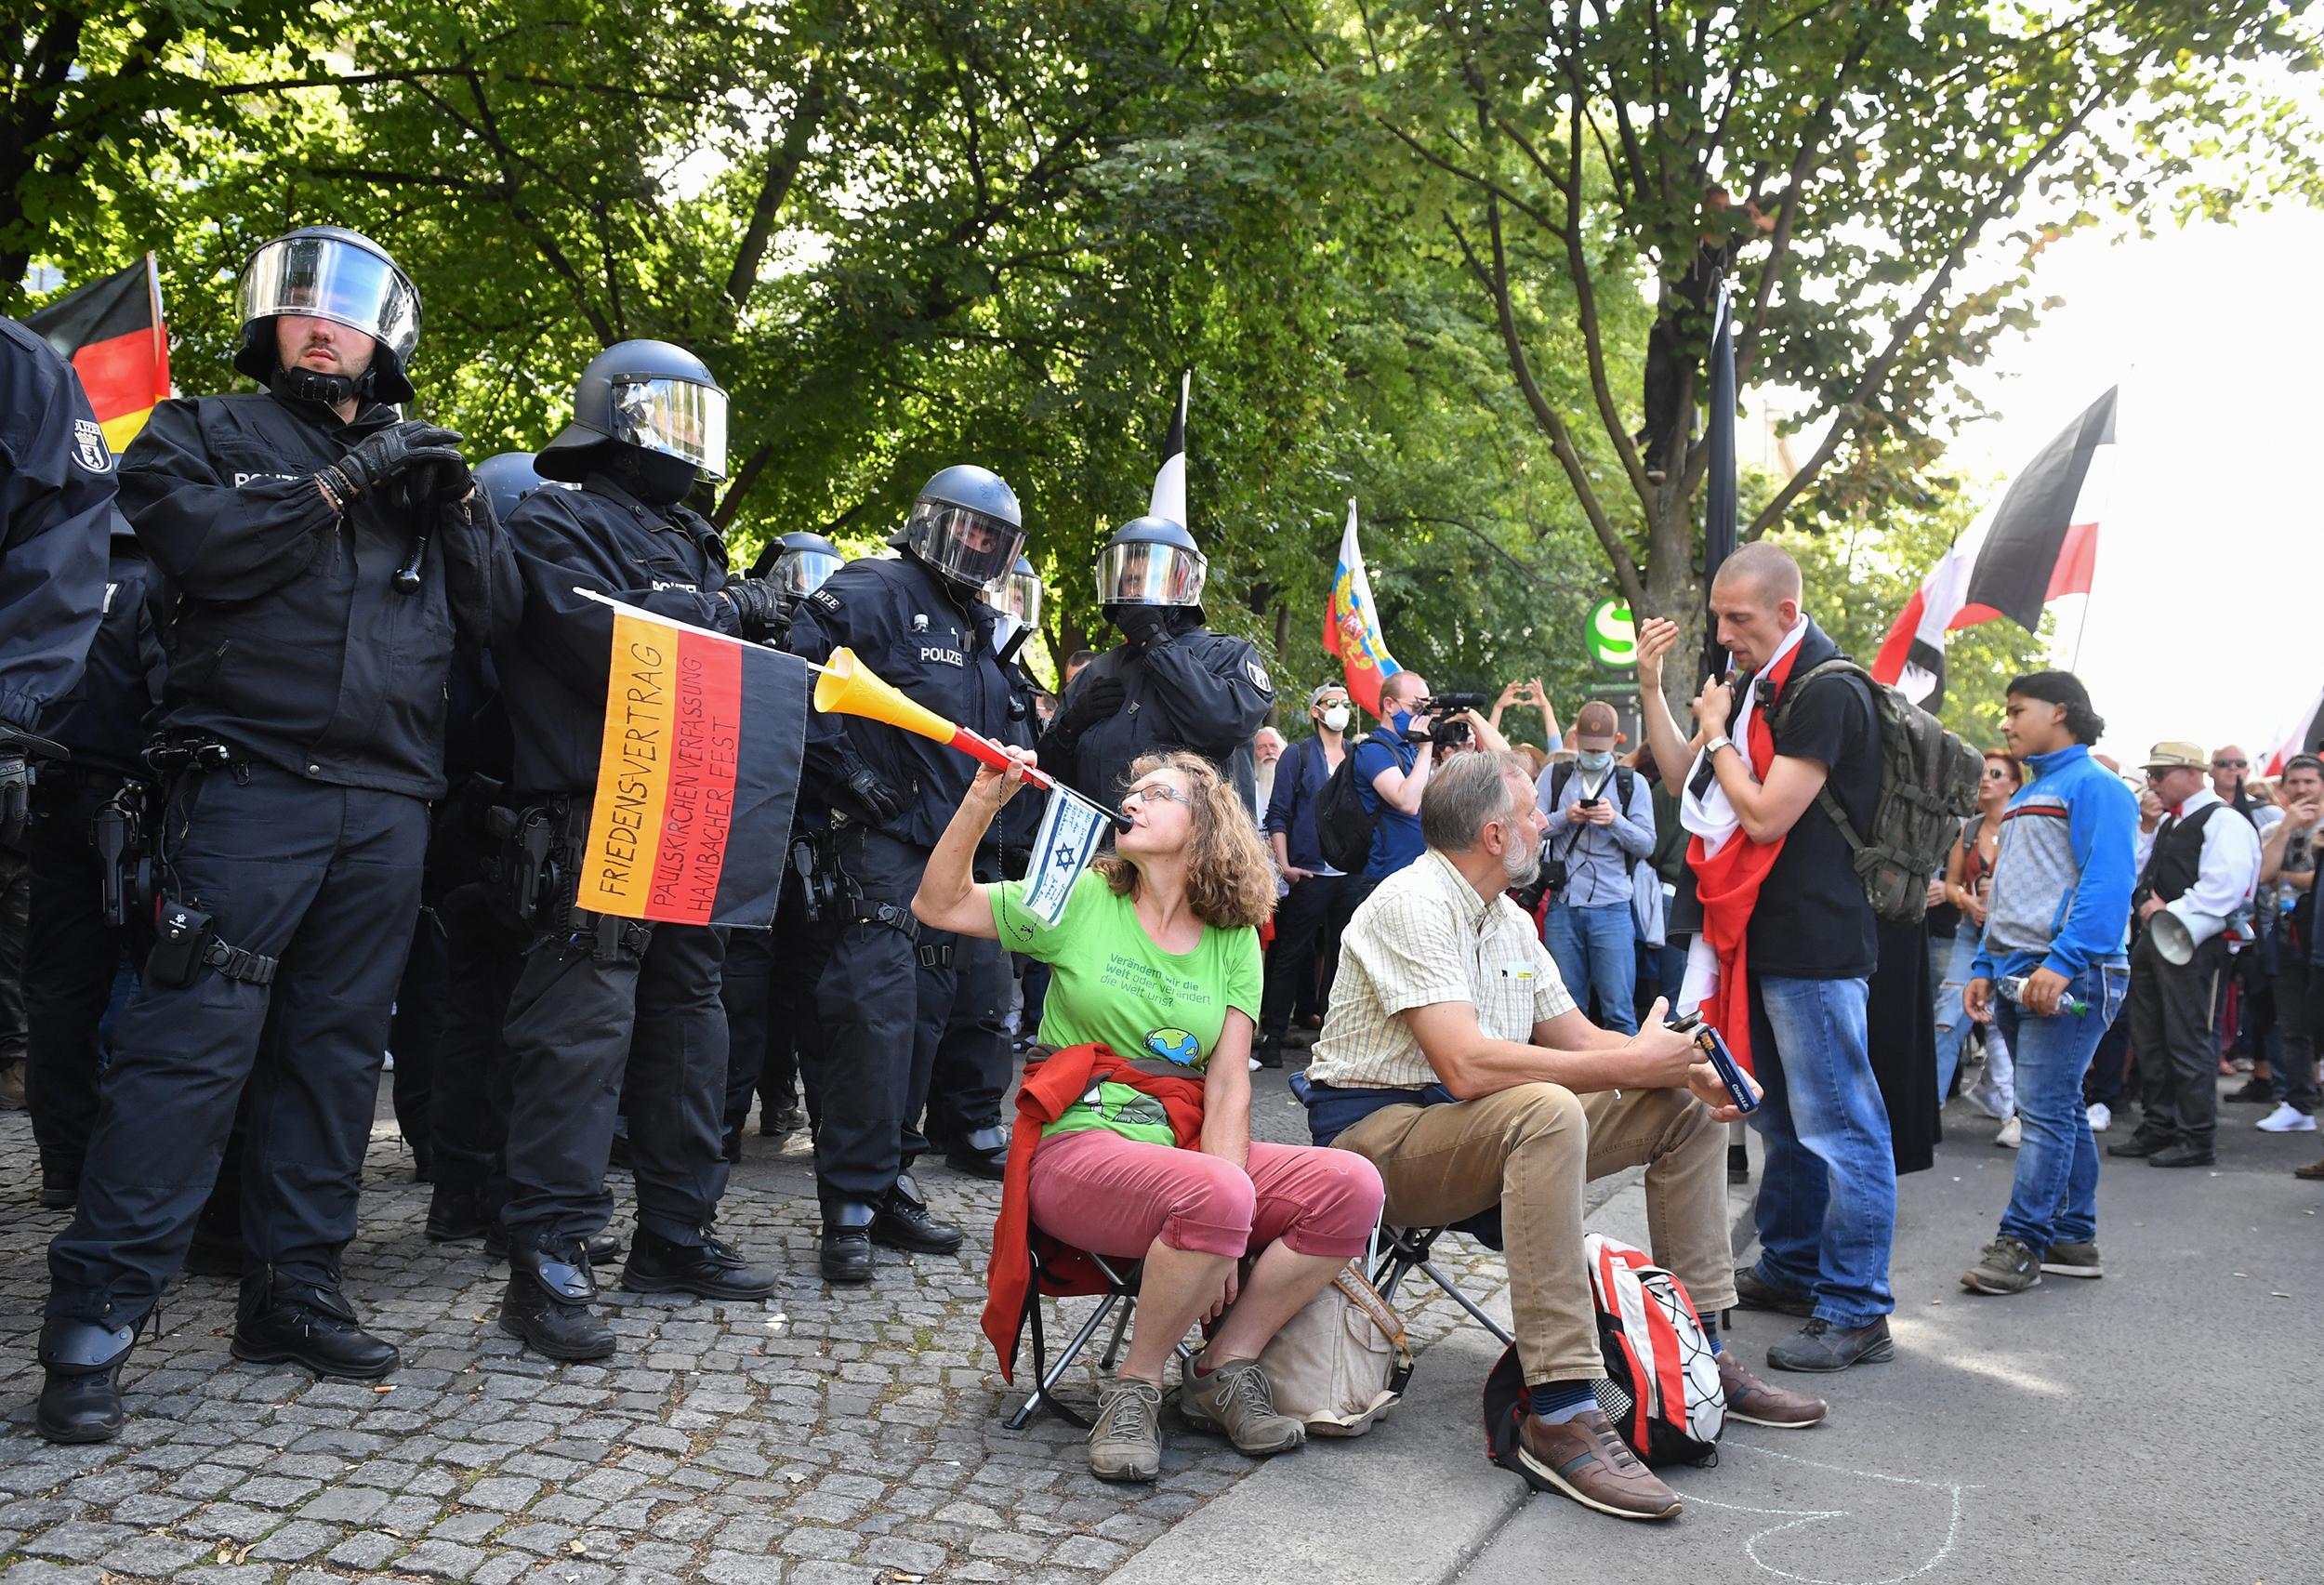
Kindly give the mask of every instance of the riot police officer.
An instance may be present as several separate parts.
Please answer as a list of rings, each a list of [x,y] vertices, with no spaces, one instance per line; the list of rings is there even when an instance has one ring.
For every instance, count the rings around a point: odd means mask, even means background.
[[[147,719],[160,704],[165,664],[163,641],[168,598],[125,518],[114,509],[101,619],[80,682],[41,719],[40,733],[70,752],[70,762],[44,767],[32,794],[33,820],[27,835],[32,881],[25,970],[29,1102],[41,1166],[40,1204],[58,1209],[74,1205],[89,1134],[97,1115],[99,1026],[127,958],[141,964],[152,913],[140,905],[147,773],[141,759]]]
[[[509,1001],[506,1037],[514,1077],[506,1153],[510,1277],[499,1325],[550,1358],[586,1361],[612,1353],[614,1334],[588,1307],[597,1285],[584,1239],[602,1227],[610,1206],[603,1187],[625,1076],[640,1224],[622,1278],[625,1289],[757,1299],[773,1290],[774,1274],[747,1264],[713,1229],[726,1178],[720,1130],[728,1062],[728,1027],[719,997],[723,930],[617,918],[579,909],[575,892],[600,767],[613,613],[574,591],[578,585],[671,619],[746,638],[762,636],[779,606],[771,585],[729,575],[721,536],[683,501],[700,479],[725,476],[726,395],[699,359],[667,342],[628,340],[598,354],[580,376],[573,423],[534,458],[539,472],[582,487],[533,492],[512,512],[509,534],[525,580],[522,632],[495,651],[515,742],[511,785],[516,831],[545,830],[562,878],[553,896],[518,888],[535,931]]]
[[[1252,805],[1255,782],[1251,739],[1274,704],[1272,681],[1252,643],[1207,629],[1201,605],[1208,562],[1183,525],[1151,514],[1125,523],[1101,552],[1097,567],[1098,595],[1105,616],[1126,637],[1124,644],[1097,657],[1068,687],[1047,744],[1071,756],[1069,774],[1075,787],[1109,809],[1125,787],[1129,766],[1143,755],[1184,747],[1208,757],[1233,781],[1246,808]]]
[[[371,1380],[395,1367],[397,1350],[363,1330],[340,1288],[340,1254],[351,1233],[390,1009],[417,903],[429,801],[443,793],[444,694],[456,630],[481,642],[515,611],[514,566],[449,431],[398,418],[420,322],[419,296],[383,248],[342,228],[308,228],[259,246],[240,273],[243,339],[234,363],[264,390],[161,403],[122,461],[121,504],[175,595],[158,764],[172,768],[162,799],[158,928],[138,996],[118,1022],[72,1226],[52,1242],[38,1428],[54,1441],[102,1441],[121,1426],[118,1369],[188,1244],[246,1084],[249,1101],[240,1230],[247,1255],[231,1352],[244,1360],[296,1363],[318,1374]]]
[[[721,997],[729,1019],[731,1048],[722,1147],[730,1164],[741,1161],[741,1140],[755,1093],[760,1105],[760,1135],[783,1139],[801,1128],[807,1119],[799,1107],[799,1052],[819,1039],[813,1013],[813,990],[824,963],[819,948],[823,935],[809,914],[806,883],[794,862],[785,869],[772,931],[737,932],[731,938],[721,978]],[[835,544],[821,535],[798,532],[782,535],[766,548],[753,567],[753,576],[766,579],[777,592],[782,605],[767,639],[779,645],[786,635],[796,605],[836,573],[844,561]],[[812,867],[813,842],[808,839],[801,856]]]
[[[937,1045],[959,997],[997,1005],[1001,970],[997,945],[920,930],[908,908],[929,854],[965,791],[975,763],[957,751],[866,718],[813,714],[808,719],[806,806],[830,810],[829,852],[846,880],[830,956],[816,990],[823,1038],[805,1063],[818,1107],[814,1150],[823,1219],[822,1272],[835,1283],[869,1280],[872,1243],[942,1254],[959,1247],[960,1231],[933,1218],[905,1168],[925,1143],[911,1128],[926,1106]],[[1013,565],[1023,539],[1019,502],[1004,481],[984,468],[958,466],[941,470],[922,489],[894,546],[901,557],[852,561],[800,604],[787,641],[793,653],[819,661],[843,644],[902,693],[959,724],[1017,746],[1031,746],[1031,720],[1020,714],[993,643],[997,614],[978,598],[984,585]],[[979,874],[997,879],[998,850],[979,856]]]
[[[37,723],[77,683],[102,610],[110,520],[116,482],[113,458],[75,373],[43,339],[14,320],[0,319],[0,608],[8,617],[0,633],[0,842],[17,843],[29,819],[28,748],[37,747]]]

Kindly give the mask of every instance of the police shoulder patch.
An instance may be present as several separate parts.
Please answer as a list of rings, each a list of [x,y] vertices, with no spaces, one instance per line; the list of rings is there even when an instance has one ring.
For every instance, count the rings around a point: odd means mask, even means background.
[[[1253,683],[1262,693],[1272,694],[1273,687],[1269,674],[1260,660],[1254,655],[1246,661],[1246,670]]]
[[[106,473],[112,471],[113,460],[101,429],[94,419],[79,418],[73,422],[73,448],[75,461],[88,472]]]
[[[819,588],[808,595],[808,601],[822,609],[837,612],[842,609],[842,601],[825,586]]]

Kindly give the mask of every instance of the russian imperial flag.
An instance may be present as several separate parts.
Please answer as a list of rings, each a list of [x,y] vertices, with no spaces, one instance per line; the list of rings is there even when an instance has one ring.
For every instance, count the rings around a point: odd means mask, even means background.
[[[118,273],[81,288],[29,315],[23,323],[73,365],[112,451],[118,456],[143,427],[154,404],[170,395],[167,340],[154,258],[152,254]]]
[[[1372,596],[1359,545],[1356,502],[1351,498],[1322,637],[1324,649],[1342,661],[1347,691],[1362,709],[1375,717],[1381,717],[1381,688],[1386,680],[1402,669],[1388,651]]]
[[[810,678],[806,662],[788,654],[606,601],[614,613],[601,768],[576,898],[578,906],[593,912],[661,922],[767,928],[775,911],[799,787]]]

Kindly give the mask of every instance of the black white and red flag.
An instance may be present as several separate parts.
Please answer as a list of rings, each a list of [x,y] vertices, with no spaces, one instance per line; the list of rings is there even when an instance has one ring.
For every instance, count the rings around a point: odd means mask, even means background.
[[[2261,762],[2252,768],[2255,775],[2274,778],[2282,774],[2286,763],[2293,755],[2324,750],[2324,689],[2320,689],[2317,694],[2309,699],[2291,726],[2279,733],[2278,741]]]
[[[1943,695],[1945,634],[2001,617],[2032,632],[2038,631],[2044,605],[2067,595],[2090,595],[2094,576],[2105,470],[2092,466],[2113,442],[2118,389],[2110,389],[2044,447],[2013,481],[1994,514],[1960,538],[1925,578],[1893,625],[1871,669],[1877,679],[1934,707]]]

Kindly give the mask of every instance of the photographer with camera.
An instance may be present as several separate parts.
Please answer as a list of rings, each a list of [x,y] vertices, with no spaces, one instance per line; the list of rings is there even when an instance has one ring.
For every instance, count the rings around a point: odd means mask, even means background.
[[[1541,876],[1553,899],[1543,922],[1543,936],[1568,990],[1585,1009],[1594,990],[1604,1026],[1628,1034],[1636,1031],[1637,930],[1632,912],[1632,870],[1654,849],[1656,827],[1650,786],[1632,769],[1615,764],[1614,750],[1620,733],[1612,706],[1594,699],[1582,707],[1574,722],[1575,761],[1548,765],[1537,784],[1538,805],[1551,822]]]
[[[1506,752],[1507,740],[1478,713],[1486,701],[1482,694],[1451,694],[1431,698],[1425,678],[1412,670],[1401,670],[1389,677],[1381,686],[1382,723],[1355,748],[1355,778],[1365,812],[1374,822],[1371,852],[1363,873],[1367,882],[1374,884],[1411,864],[1425,849],[1419,827],[1419,805],[1434,767],[1446,754],[1473,746]]]

